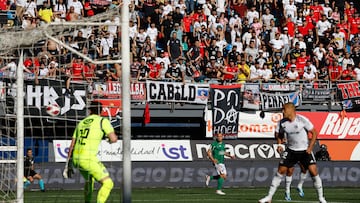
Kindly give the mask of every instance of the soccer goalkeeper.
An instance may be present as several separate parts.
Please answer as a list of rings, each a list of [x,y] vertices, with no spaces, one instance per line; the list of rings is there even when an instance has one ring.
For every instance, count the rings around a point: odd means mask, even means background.
[[[97,203],[104,203],[109,196],[114,184],[110,177],[108,172],[103,164],[97,159],[98,148],[101,141],[105,136],[111,144],[117,142],[117,137],[109,120],[100,116],[102,110],[100,102],[93,101],[89,107],[90,115],[83,119],[77,126],[73,134],[72,140],[69,151],[67,163],[63,174],[65,179],[70,177],[72,171],[71,164],[78,168],[81,174],[84,178],[86,180],[84,189],[85,191],[85,202],[87,203],[91,202],[94,185],[94,180],[98,181],[101,185],[97,198]]]
[[[223,136],[222,134],[218,134],[215,141],[212,143],[208,151],[207,150],[207,155],[214,165],[218,175],[214,176],[210,176],[206,175],[206,186],[208,186],[210,181],[214,179],[216,179],[218,183],[217,187],[216,194],[221,195],[225,195],[225,194],[222,190],[223,183],[226,178],[227,172],[226,173],[226,168],[224,162],[225,156],[231,157],[233,159],[236,157],[227,152],[225,152],[225,144],[223,141]]]

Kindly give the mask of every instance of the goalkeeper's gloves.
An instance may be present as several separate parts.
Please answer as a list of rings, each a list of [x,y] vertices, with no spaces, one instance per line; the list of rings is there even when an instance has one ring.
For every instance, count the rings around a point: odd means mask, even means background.
[[[69,160],[68,158],[63,172],[63,176],[65,179],[72,178],[72,176],[74,173],[72,162],[71,157]]]

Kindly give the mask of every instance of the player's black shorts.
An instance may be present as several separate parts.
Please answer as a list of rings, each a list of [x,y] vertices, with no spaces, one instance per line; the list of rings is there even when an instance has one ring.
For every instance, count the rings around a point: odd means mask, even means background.
[[[33,170],[27,170],[25,171],[24,172],[24,176],[27,177],[31,176],[32,177],[36,175],[38,173]]]
[[[316,164],[316,160],[313,154],[314,153],[308,154],[305,150],[303,151],[295,151],[287,148],[282,155],[279,165],[288,167],[289,168],[293,167],[293,166],[299,162],[307,169],[309,165]]]

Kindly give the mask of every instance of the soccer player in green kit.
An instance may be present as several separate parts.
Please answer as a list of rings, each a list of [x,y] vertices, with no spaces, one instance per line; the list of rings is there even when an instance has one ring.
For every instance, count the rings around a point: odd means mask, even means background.
[[[216,179],[218,182],[216,193],[216,194],[221,195],[225,195],[225,194],[222,190],[223,183],[226,178],[227,172],[226,173],[226,168],[224,162],[225,156],[229,157],[233,159],[236,157],[225,151],[225,144],[223,141],[223,135],[221,134],[217,134],[216,141],[213,142],[207,152],[208,157],[214,165],[218,175],[214,176],[210,176],[206,175],[206,186],[208,186],[211,180]]]
[[[99,190],[97,198],[97,203],[104,203],[109,196],[114,184],[110,177],[108,172],[104,165],[97,159],[98,148],[103,138],[108,139],[109,143],[115,143],[118,139],[109,120],[100,116],[102,110],[100,102],[92,101],[89,108],[91,114],[79,122],[73,134],[72,140],[69,151],[67,163],[72,164],[78,168],[85,181],[85,203],[90,203],[94,187],[94,179],[101,184],[101,188]],[[68,173],[71,169],[68,164],[67,164],[63,174],[64,178],[68,178]]]

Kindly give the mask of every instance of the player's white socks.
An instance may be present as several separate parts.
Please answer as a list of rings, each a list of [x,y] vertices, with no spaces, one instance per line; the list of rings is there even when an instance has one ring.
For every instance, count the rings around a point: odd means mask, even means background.
[[[314,184],[314,186],[317,192],[319,199],[322,199],[323,197],[323,193],[322,180],[321,180],[319,175],[315,175],[317,176],[312,177]]]
[[[290,193],[290,189],[292,180],[292,176],[286,176],[285,179],[285,192],[289,194]]]
[[[268,197],[271,197],[272,198],[276,191],[282,180],[283,175],[282,175],[277,172],[275,176],[274,176],[269,190]]]
[[[307,173],[302,173],[301,171],[300,175],[300,179],[297,187],[302,189],[304,183],[307,177],[308,171],[305,172]]]

